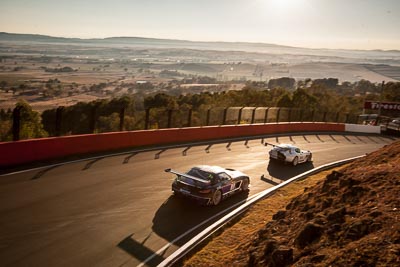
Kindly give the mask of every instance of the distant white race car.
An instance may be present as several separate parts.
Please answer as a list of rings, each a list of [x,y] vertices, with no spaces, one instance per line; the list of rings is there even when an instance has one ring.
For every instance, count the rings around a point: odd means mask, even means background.
[[[311,151],[307,150],[302,150],[296,146],[289,144],[281,144],[275,146],[269,151],[269,155],[271,160],[276,160],[281,161],[285,163],[290,163],[294,165],[292,166],[295,166],[299,163],[307,162],[311,162],[312,160],[312,155]]]

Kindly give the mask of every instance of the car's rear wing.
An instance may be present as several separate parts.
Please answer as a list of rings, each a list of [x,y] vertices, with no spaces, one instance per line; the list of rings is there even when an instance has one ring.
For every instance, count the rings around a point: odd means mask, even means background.
[[[177,175],[187,177],[187,178],[195,180],[202,183],[208,184],[211,182],[207,180],[206,180],[196,177],[186,174],[182,173],[176,171],[171,169],[172,168],[167,168],[169,169],[165,169],[165,172],[173,173]]]
[[[271,145],[272,147],[276,147],[279,146],[271,143],[270,143],[265,142],[264,145],[265,146]]]

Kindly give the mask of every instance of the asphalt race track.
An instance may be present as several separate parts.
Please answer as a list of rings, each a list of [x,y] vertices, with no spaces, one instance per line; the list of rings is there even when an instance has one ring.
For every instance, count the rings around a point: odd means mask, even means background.
[[[286,136],[210,145],[191,146],[142,152],[86,160],[59,166],[53,166],[0,176],[0,261],[2,266],[155,266],[188,240],[222,215],[223,211],[245,199],[300,173],[324,164],[369,153],[395,140],[392,138],[375,135],[317,135]],[[186,172],[191,166],[200,164],[217,165],[239,169],[251,176],[251,188],[248,194],[242,193],[224,201],[218,207],[200,207],[171,195],[171,185],[174,175],[163,172],[167,167]],[[265,146],[263,142],[274,144],[283,143],[293,143],[313,152],[313,162],[299,165],[295,167],[269,162],[267,153],[272,146]]]

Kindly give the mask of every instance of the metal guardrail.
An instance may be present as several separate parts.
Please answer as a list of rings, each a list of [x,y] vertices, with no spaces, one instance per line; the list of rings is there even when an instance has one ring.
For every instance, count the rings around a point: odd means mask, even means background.
[[[245,211],[252,205],[258,201],[268,196],[275,191],[295,181],[307,178],[309,176],[325,170],[340,166],[360,158],[365,157],[365,155],[355,157],[323,165],[296,176],[274,187],[268,189],[260,193],[255,197],[250,200],[226,215],[213,224],[208,227],[184,245],[177,250],[157,266],[160,267],[167,267],[171,266],[176,263],[196,247],[231,220],[241,214]]]

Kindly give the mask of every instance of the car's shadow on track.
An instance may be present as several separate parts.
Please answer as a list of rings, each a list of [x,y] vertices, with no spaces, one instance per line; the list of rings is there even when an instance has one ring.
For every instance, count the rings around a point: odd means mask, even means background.
[[[289,164],[285,164],[281,162],[270,160],[267,169],[267,171],[271,177],[279,179],[285,181],[293,177],[305,172],[314,168],[313,162],[308,162],[300,164],[296,166],[293,166]]]
[[[173,245],[182,246],[208,226],[222,217],[245,201],[249,195],[249,191],[238,193],[224,200],[217,206],[201,206],[190,200],[183,197],[172,195],[160,206],[156,212],[152,221],[153,222],[152,231],[160,237],[166,240]],[[134,234],[130,234],[118,243],[118,247],[142,262],[146,261],[146,266],[157,266],[167,257],[165,253],[170,251],[168,245],[162,252],[157,252],[150,249],[145,245],[147,238],[140,242],[136,240]]]
[[[191,238],[197,234],[227,213],[232,210],[232,206],[236,206],[248,198],[249,192],[247,191],[238,193],[224,200],[217,206],[201,206],[189,199],[182,197],[171,195],[159,208],[156,212],[152,222],[153,222],[152,230],[160,236],[166,239],[170,242],[180,246],[186,243]],[[178,235],[188,232],[184,237],[177,239]],[[209,219],[214,216],[216,218]]]

